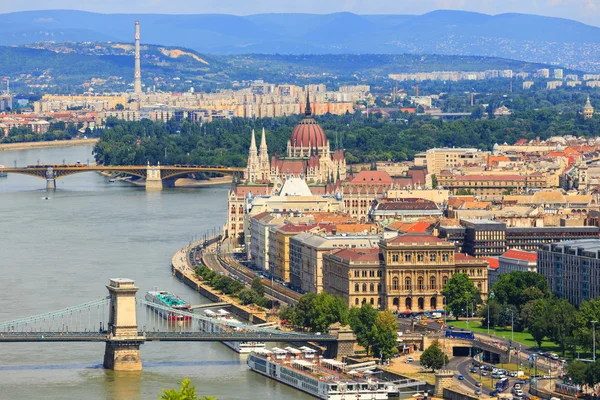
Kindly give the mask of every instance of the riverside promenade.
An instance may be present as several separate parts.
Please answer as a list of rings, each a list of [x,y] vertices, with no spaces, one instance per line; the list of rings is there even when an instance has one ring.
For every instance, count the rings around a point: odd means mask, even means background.
[[[172,266],[173,274],[180,279],[187,285],[215,303],[225,302],[231,304],[231,311],[235,314],[247,320],[252,323],[263,323],[267,322],[267,313],[261,308],[254,306],[251,307],[242,305],[237,298],[216,291],[196,276],[194,269],[189,260],[189,250],[196,247],[202,246],[204,241],[200,240],[177,251],[172,258]],[[203,251],[211,253],[215,251],[215,245],[206,247]]]

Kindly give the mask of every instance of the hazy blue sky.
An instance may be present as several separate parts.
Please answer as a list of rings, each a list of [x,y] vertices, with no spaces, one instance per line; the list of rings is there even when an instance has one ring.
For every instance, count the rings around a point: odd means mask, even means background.
[[[515,12],[570,18],[593,25],[600,25],[600,0],[296,0],[292,1],[286,0],[49,0],[36,0],[18,1],[0,0],[0,12],[48,9],[75,9],[107,13],[172,13],[177,14],[200,13],[224,13],[242,15],[272,12],[289,12],[328,13],[342,11],[347,11],[362,14],[420,14],[439,9],[451,9],[475,11],[491,14]]]

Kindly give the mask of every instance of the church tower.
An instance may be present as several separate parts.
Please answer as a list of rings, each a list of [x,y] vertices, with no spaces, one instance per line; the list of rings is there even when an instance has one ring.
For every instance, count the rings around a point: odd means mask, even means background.
[[[591,104],[589,96],[588,97],[585,105],[583,108],[583,115],[585,120],[590,119],[592,118],[594,113],[594,109],[592,105]]]
[[[261,140],[258,159],[259,161],[259,168],[260,172],[259,173],[261,180],[269,180],[270,174],[270,164],[267,145],[266,143],[265,130],[263,126]]]
[[[252,130],[251,142],[247,164],[246,178],[248,182],[255,182],[259,180],[260,174],[259,176],[260,170],[260,163],[256,143],[254,130]]]

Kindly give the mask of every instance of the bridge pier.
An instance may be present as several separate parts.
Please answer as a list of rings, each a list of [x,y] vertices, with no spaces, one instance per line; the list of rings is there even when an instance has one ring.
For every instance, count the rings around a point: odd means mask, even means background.
[[[142,365],[139,347],[144,341],[144,337],[138,335],[135,296],[139,288],[135,286],[134,281],[130,279],[122,278],[112,278],[107,286],[109,292],[110,302],[110,306],[108,326],[108,339],[106,343],[104,358],[104,368],[119,371],[138,371],[142,370]]]
[[[46,189],[49,190],[55,190],[56,188],[56,174],[53,169],[52,167],[48,167],[45,174],[46,178]]]
[[[161,173],[160,166],[153,166],[147,165],[146,182],[146,190],[163,190],[163,182],[161,177]]]
[[[329,328],[328,334],[337,338],[336,342],[328,342],[325,354],[326,357],[336,359],[354,355],[354,346],[356,342],[356,336],[353,331],[349,326],[343,326],[337,322]]]

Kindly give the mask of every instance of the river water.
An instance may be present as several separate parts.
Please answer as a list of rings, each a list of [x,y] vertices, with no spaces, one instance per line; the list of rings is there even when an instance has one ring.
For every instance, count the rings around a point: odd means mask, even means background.
[[[159,192],[146,192],[143,187],[135,187],[123,182],[108,183],[108,179],[96,173],[83,173],[59,179],[56,191],[47,193],[43,179],[15,174],[0,179],[0,321],[26,317],[94,300],[108,294],[105,286],[110,278],[123,277],[134,279],[141,295],[155,286],[174,292],[194,305],[208,301],[171,276],[170,261],[173,254],[191,241],[225,222],[227,186],[198,189],[170,189]],[[0,399],[156,399],[162,388],[176,388],[182,379],[189,377],[201,396],[213,396],[220,400],[233,399],[307,399],[311,397],[248,370],[244,358],[219,343],[163,343],[147,343],[140,348],[145,370],[139,373],[107,371],[102,368],[104,345],[88,343],[59,344],[45,343],[0,344]],[[69,147],[0,152],[0,166],[23,166],[40,162],[49,164],[92,160],[92,147]]]

